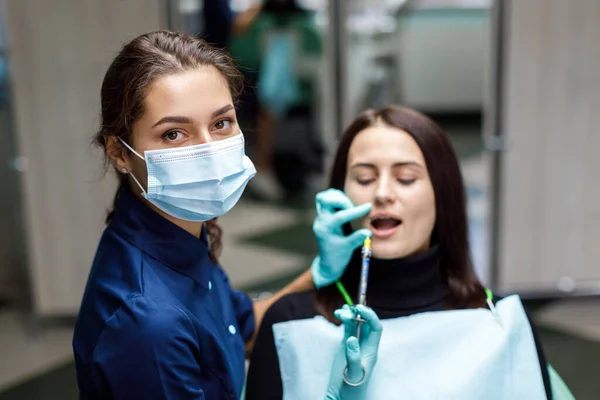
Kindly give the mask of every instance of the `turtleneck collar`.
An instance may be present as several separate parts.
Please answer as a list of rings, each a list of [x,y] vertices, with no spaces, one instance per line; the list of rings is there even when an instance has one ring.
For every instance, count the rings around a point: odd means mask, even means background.
[[[405,258],[383,260],[375,258],[371,258],[367,291],[367,305],[372,308],[383,318],[389,318],[412,314],[418,312],[445,309],[449,291],[448,285],[440,280],[438,268],[439,262],[439,246],[435,243],[430,249],[421,254]],[[345,277],[353,276],[353,279],[341,279],[352,295],[357,291],[361,259],[360,251],[357,251],[354,255]]]

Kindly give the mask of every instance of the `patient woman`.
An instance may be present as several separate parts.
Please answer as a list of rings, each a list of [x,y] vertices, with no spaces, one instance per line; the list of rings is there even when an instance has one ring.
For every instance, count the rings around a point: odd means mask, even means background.
[[[371,209],[364,218],[343,227],[343,234],[348,235],[366,228],[372,232],[372,255],[366,302],[384,323],[386,319],[421,315],[434,311],[487,308],[486,292],[474,272],[470,257],[468,238],[465,189],[458,160],[447,136],[437,125],[425,116],[413,110],[396,106],[389,106],[380,110],[366,110],[348,127],[341,139],[334,162],[330,182],[330,189],[317,195],[317,209],[328,202],[339,203],[341,195],[354,205],[371,204]],[[282,298],[269,308],[258,334],[249,369],[246,393],[246,400],[281,400],[284,393],[273,325],[287,321],[309,319],[320,315],[333,324],[341,324],[333,313],[347,302],[335,283],[312,292],[296,293]],[[552,398],[545,357],[534,330],[531,342],[532,365],[543,397]],[[340,280],[355,302],[360,277],[361,255],[359,242],[349,259],[348,266]],[[322,215],[318,213],[314,226],[322,258],[339,250],[331,240],[327,241],[319,233]],[[428,381],[428,366],[421,375],[424,393],[439,383]],[[303,381],[305,386],[313,384],[306,376],[291,377]],[[437,393],[434,398],[456,398],[447,393]],[[378,363],[374,376],[385,371]],[[439,343],[446,332],[431,332],[440,338]],[[399,367],[408,370],[417,367],[412,364]],[[491,394],[503,388],[489,388]],[[530,323],[525,317],[528,333]],[[389,333],[384,325],[384,336]],[[379,361],[383,351],[379,348]]]

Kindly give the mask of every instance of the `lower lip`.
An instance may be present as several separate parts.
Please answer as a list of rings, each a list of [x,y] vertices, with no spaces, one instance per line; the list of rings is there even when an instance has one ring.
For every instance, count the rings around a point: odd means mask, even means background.
[[[379,238],[386,238],[391,236],[395,234],[397,231],[400,225],[398,225],[392,228],[381,229],[377,229],[372,226],[370,228],[374,237]]]

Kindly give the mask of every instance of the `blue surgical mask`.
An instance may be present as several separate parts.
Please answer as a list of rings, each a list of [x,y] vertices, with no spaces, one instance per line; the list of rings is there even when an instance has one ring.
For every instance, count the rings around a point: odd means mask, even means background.
[[[129,173],[142,191],[142,196],[162,211],[178,219],[199,222],[210,220],[222,215],[235,206],[242,194],[248,182],[256,173],[255,167],[244,152],[244,138],[241,133],[230,138],[198,145],[175,148],[145,151],[143,157],[119,138],[126,147],[146,162],[148,174],[147,189],[142,186],[134,175]]]

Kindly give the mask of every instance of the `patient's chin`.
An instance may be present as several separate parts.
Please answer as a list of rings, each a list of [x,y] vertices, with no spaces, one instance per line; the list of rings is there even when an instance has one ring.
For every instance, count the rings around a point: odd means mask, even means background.
[[[391,259],[404,258],[411,255],[412,252],[404,246],[399,245],[398,241],[394,241],[378,240],[377,238],[373,238],[372,245],[372,256],[379,259]]]

